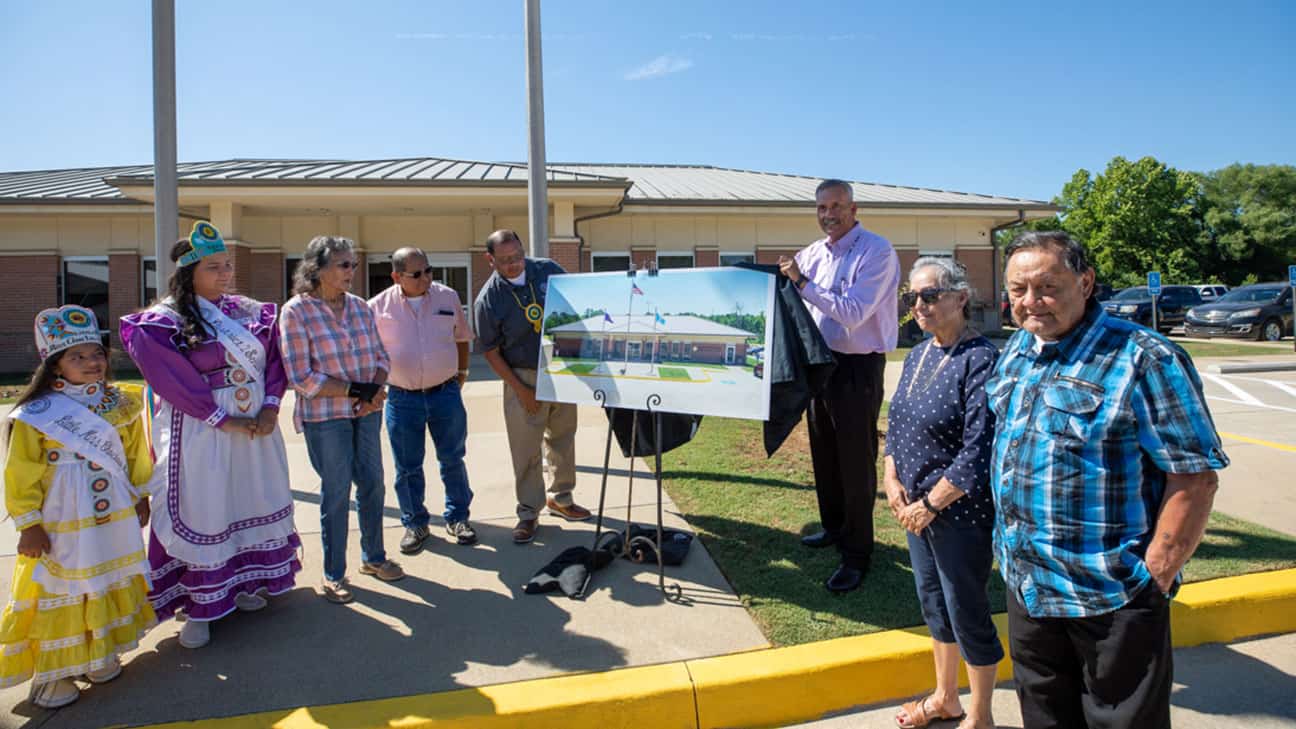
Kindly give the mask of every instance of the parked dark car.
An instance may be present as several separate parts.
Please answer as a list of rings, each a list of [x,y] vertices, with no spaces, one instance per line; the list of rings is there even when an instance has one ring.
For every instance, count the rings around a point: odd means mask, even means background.
[[[1250,338],[1259,340],[1278,341],[1282,336],[1293,332],[1292,291],[1285,283],[1267,283],[1239,287],[1231,290],[1214,301],[1192,308],[1188,313],[1185,323],[1185,333],[1191,336],[1213,337]]]
[[[1097,301],[1102,302],[1107,301],[1115,295],[1116,291],[1110,284],[1098,282],[1100,283],[1095,283],[1095,289],[1094,294]]]
[[[1000,320],[1003,326],[1016,326],[1011,311],[1011,307],[1007,291],[1001,291],[1000,314]],[[1102,283],[1095,283],[1094,295],[1097,301],[1102,302],[1106,301],[1112,297],[1117,290],[1113,289],[1110,284]]]
[[[1202,303],[1200,292],[1193,286],[1174,285],[1163,287],[1157,299],[1157,328],[1162,332],[1168,332],[1174,327],[1184,323],[1186,313],[1189,309]],[[1152,298],[1146,286],[1136,286],[1124,290],[1102,304],[1109,315],[1133,321],[1148,327],[1152,327]]]

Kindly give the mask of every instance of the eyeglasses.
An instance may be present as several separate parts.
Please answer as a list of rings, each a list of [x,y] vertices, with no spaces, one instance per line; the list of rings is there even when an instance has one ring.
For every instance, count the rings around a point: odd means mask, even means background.
[[[352,260],[344,260],[342,261],[337,261],[334,265],[338,268],[345,270],[350,270],[357,267],[358,263]]]
[[[933,304],[939,300],[940,296],[953,290],[951,289],[933,287],[917,291],[912,291],[906,292],[901,296],[901,300],[906,307],[912,308],[920,298],[924,303]]]
[[[411,272],[401,272],[402,276],[417,280],[426,274],[430,279],[435,268],[433,266],[429,266],[424,269]]]

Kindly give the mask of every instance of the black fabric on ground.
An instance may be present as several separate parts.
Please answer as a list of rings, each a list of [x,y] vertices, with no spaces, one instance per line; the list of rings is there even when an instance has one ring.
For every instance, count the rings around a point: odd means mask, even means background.
[[[537,594],[560,590],[569,598],[579,598],[589,572],[598,570],[611,563],[615,556],[614,550],[607,548],[601,548],[593,552],[589,548],[577,546],[566,549],[537,572],[524,587],[525,594]]]
[[[630,540],[625,556],[635,562],[656,564],[657,560],[656,551],[657,531],[656,526],[646,527],[633,523],[630,527]],[[668,566],[677,566],[683,563],[687,555],[694,535],[680,530],[662,528],[662,564]]]
[[[812,398],[823,390],[837,365],[834,357],[791,280],[779,273],[777,265],[739,263],[738,267],[762,272],[776,276],[775,316],[773,330],[773,343],[767,343],[764,355],[765,368],[764,375],[771,384],[770,416],[764,426],[764,445],[768,457],[774,454],[801,420]]]

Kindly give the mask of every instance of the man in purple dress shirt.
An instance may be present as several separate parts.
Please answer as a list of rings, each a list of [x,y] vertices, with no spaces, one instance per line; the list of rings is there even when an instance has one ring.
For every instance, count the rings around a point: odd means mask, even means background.
[[[827,237],[814,242],[792,257],[780,259],[780,270],[794,282],[837,361],[837,368],[823,391],[811,401],[807,417],[822,531],[802,538],[806,546],[819,548],[836,545],[841,555],[841,564],[825,584],[833,592],[848,592],[858,587],[869,567],[874,543],[873,510],[877,492],[877,421],[883,397],[885,353],[895,349],[898,335],[897,294],[900,272],[898,259],[889,241],[860,227],[850,183],[830,178],[816,189],[817,221]]]

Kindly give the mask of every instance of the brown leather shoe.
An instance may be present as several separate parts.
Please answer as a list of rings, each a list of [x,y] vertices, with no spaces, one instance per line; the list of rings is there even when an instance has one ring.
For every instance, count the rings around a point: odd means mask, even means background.
[[[581,521],[589,519],[593,514],[587,509],[574,503],[567,505],[562,505],[551,499],[547,499],[547,507],[550,512],[570,521]]]
[[[532,541],[538,528],[538,519],[521,519],[515,526],[512,533],[513,541],[518,544],[528,543]]]

